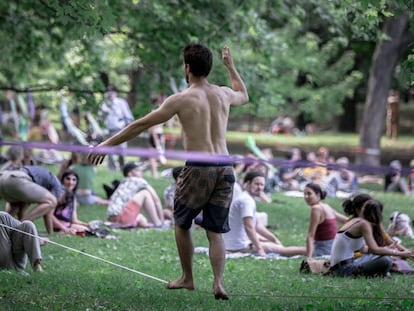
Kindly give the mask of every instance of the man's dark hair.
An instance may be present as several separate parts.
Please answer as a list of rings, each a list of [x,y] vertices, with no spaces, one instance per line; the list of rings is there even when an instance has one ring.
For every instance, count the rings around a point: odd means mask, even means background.
[[[207,77],[211,70],[213,61],[213,57],[212,52],[208,48],[201,44],[193,43],[186,46],[183,51],[184,63],[189,65],[190,71],[194,76],[199,77]]]
[[[259,177],[261,177],[266,178],[265,174],[261,171],[250,171],[244,176],[243,183],[250,182],[252,182],[254,178]]]

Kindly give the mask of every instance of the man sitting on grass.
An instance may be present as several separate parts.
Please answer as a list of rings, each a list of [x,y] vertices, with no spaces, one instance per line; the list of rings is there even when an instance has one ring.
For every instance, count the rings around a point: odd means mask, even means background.
[[[283,246],[279,239],[257,220],[256,202],[254,198],[260,195],[264,188],[265,184],[265,175],[259,171],[251,171],[244,176],[243,183],[244,192],[235,198],[231,204],[229,218],[229,223],[231,230],[227,233],[223,234],[224,243],[227,251],[233,252],[256,253],[260,256],[265,257],[267,253],[276,253],[283,256],[305,255],[306,247],[294,246],[289,247]]]

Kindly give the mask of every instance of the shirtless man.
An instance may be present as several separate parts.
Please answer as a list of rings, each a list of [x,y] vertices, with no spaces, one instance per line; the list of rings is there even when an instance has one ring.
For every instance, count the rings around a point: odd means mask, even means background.
[[[230,51],[228,47],[224,47],[222,51],[222,60],[228,71],[232,87],[221,87],[207,82],[207,77],[211,69],[213,59],[211,51],[206,47],[200,44],[190,44],[184,48],[183,53],[185,74],[189,87],[181,92],[168,97],[158,109],[131,123],[118,133],[101,143],[97,147],[117,145],[137,136],[145,130],[157,124],[164,123],[177,114],[182,126],[184,147],[186,151],[202,152],[208,154],[227,155],[226,131],[230,106],[239,106],[248,102],[248,94],[245,86],[234,65]],[[175,289],[184,288],[190,290],[195,290],[192,265],[194,249],[190,229],[193,219],[203,210],[203,226],[206,232],[209,243],[209,254],[214,277],[213,290],[215,298],[225,300],[229,298],[224,288],[223,277],[225,258],[225,249],[223,239],[221,234],[229,231],[228,216],[232,195],[232,190],[235,180],[233,168],[230,163],[204,163],[187,161],[177,180],[177,189],[175,195],[175,205],[174,210],[176,242],[183,272],[181,277],[168,283],[168,289]],[[96,165],[102,163],[105,155],[98,153],[90,153],[89,158],[91,163]]]

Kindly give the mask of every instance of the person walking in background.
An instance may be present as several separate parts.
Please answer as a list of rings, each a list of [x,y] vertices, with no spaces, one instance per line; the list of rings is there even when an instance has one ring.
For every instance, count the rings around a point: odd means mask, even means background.
[[[339,213],[327,204],[323,202],[326,196],[326,191],[322,190],[321,185],[314,183],[310,183],[305,186],[304,193],[304,199],[311,209],[310,214],[310,219],[306,241],[306,256],[309,257],[316,256],[314,257],[330,255],[333,241],[338,228],[337,221],[343,223],[347,221],[347,217]]]
[[[149,162],[151,173],[153,178],[159,178],[158,169],[158,159],[162,166],[166,164],[166,159],[164,155],[165,149],[165,139],[163,127],[164,124],[158,124],[149,128],[148,133],[149,131],[149,143],[150,147],[154,148],[160,153],[159,157],[153,157],[149,158]],[[165,98],[162,93],[152,99],[152,100],[157,109],[161,105]]]
[[[182,126],[184,147],[186,151],[201,152],[210,155],[228,155],[226,140],[226,133],[230,106],[240,106],[248,102],[248,95],[245,85],[235,67],[229,48],[225,46],[222,51],[222,59],[230,77],[231,87],[221,87],[208,83],[207,78],[212,67],[213,57],[212,52],[202,44],[189,44],[184,48],[183,53],[185,74],[189,87],[181,92],[168,97],[158,109],[135,121],[130,124],[120,132],[101,143],[96,147],[118,145],[136,136],[156,124],[163,123],[177,115]],[[222,233],[229,232],[228,217],[235,179],[232,163],[217,163],[187,161],[178,178],[174,209],[175,233],[177,247],[182,269],[182,277],[168,283],[168,289],[183,289],[194,290],[193,267],[193,258],[194,250],[190,228],[195,217],[202,211],[203,215],[202,227],[206,230],[207,237],[209,241],[209,254],[213,272],[213,292],[216,299],[228,300],[228,295],[224,288],[223,278],[225,259],[225,250]],[[105,155],[91,152],[90,161],[94,164],[101,164],[104,159]]]
[[[387,100],[386,124],[386,134],[389,139],[396,139],[398,138],[399,130],[399,106],[400,102],[399,93],[395,90],[390,90],[389,93]]]
[[[127,125],[133,121],[133,116],[129,106],[125,99],[118,97],[118,91],[113,85],[109,85],[107,89],[106,98],[100,106],[98,114],[98,118],[103,122],[105,127],[108,132],[108,138],[114,135]],[[116,170],[117,168],[121,169],[124,165],[124,155],[118,155],[118,167],[113,154],[108,154],[108,166],[110,170]],[[123,148],[127,148],[127,141],[119,145]]]

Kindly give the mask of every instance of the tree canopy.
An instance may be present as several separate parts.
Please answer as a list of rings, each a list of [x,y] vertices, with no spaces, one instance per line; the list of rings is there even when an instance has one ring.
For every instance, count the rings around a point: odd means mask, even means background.
[[[376,43],[388,40],[382,29],[386,20],[409,12],[409,19],[412,25],[412,4],[410,0],[356,0],[297,0],[293,1],[279,0],[244,1],[210,0],[189,1],[181,0],[75,0],[67,2],[55,0],[21,1],[5,1],[0,4],[0,51],[3,59],[0,65],[0,89],[32,90],[40,100],[65,96],[89,109],[94,109],[108,83],[114,84],[126,95],[137,116],[149,110],[149,98],[160,91],[167,95],[172,92],[170,80],[180,84],[183,75],[181,51],[185,44],[196,41],[204,42],[214,51],[215,61],[210,80],[220,84],[227,84],[227,77],[219,59],[221,47],[226,44],[232,48],[237,65],[248,87],[252,104],[234,113],[266,116],[289,115],[295,117],[301,114],[312,120],[323,122],[343,114],[345,102],[356,106],[358,89],[367,90],[372,57]],[[403,88],[413,83],[413,55],[408,38],[395,65],[397,69],[389,73]]]

